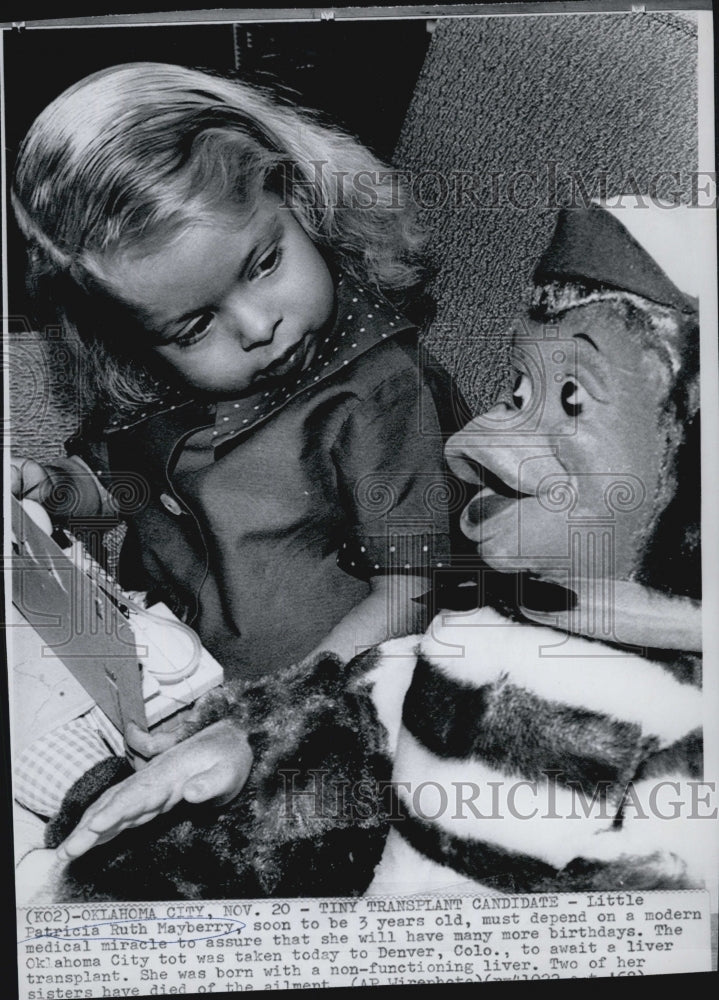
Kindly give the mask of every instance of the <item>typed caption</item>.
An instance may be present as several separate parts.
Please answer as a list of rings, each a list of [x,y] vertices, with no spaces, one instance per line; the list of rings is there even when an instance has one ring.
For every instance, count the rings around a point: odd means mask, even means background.
[[[20,997],[24,1000],[74,1000],[78,998],[131,997],[426,983],[521,981],[600,977],[636,977],[711,970],[709,894],[699,891],[465,896],[455,895],[320,900],[314,899],[47,906],[18,910]]]

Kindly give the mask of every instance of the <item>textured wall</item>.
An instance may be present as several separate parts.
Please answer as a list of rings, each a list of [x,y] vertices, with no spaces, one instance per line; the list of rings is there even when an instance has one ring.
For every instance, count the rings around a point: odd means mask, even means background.
[[[503,375],[502,332],[553,226],[556,204],[567,204],[571,196],[570,173],[580,171],[591,192],[591,176],[606,171],[609,194],[629,190],[634,182],[646,192],[658,174],[681,170],[681,187],[686,198],[691,192],[689,174],[696,169],[696,28],[685,16],[664,13],[439,20],[396,151],[395,162],[418,176],[424,171],[443,171],[450,183],[443,189],[427,175],[418,200],[438,205],[423,212],[441,270],[431,289],[437,302],[437,316],[426,341],[456,375],[473,404],[490,402]],[[474,179],[481,207],[472,204],[468,177],[462,195],[456,173],[463,171]],[[677,187],[675,179],[664,177],[657,187],[661,196]],[[555,164],[556,185],[551,180],[550,162]]]
[[[76,359],[57,333],[45,336],[31,330],[28,321],[18,316],[10,325],[7,374],[10,392],[12,450],[19,455],[40,459],[64,454],[63,442],[75,432],[80,418],[79,373]]]

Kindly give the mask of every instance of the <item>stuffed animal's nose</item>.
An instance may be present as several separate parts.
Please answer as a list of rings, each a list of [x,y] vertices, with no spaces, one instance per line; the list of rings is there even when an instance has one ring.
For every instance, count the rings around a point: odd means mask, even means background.
[[[489,485],[495,492],[511,492],[524,495],[534,495],[546,478],[566,473],[558,457],[556,445],[544,436],[533,434],[512,433],[509,429],[515,411],[499,403],[490,413],[475,418],[460,431],[454,434],[447,443],[445,453],[448,466],[458,478],[480,487]],[[509,413],[505,425],[502,419],[502,410]],[[503,489],[496,486],[497,479],[504,485]]]

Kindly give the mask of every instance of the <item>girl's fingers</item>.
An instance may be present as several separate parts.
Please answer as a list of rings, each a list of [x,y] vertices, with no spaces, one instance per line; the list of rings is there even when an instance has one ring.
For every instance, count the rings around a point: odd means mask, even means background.
[[[124,823],[129,824],[136,822],[145,814],[152,813],[158,814],[168,810],[180,799],[176,788],[163,782],[150,782],[144,779],[145,772],[139,772],[108,791],[86,811],[76,829],[78,830],[86,828],[96,834],[103,833]]]
[[[90,806],[85,811],[76,829],[83,827],[91,827],[98,823],[98,828],[102,829],[103,816],[107,815],[106,811],[117,798],[118,792],[123,786],[119,785],[113,787],[104,793]]]
[[[154,757],[176,746],[183,737],[183,731],[180,729],[165,733],[150,734],[141,730],[134,723],[129,723],[125,735],[126,742],[132,750],[147,758]]]
[[[252,764],[252,753],[244,734],[238,732],[236,725],[219,723],[153,760],[144,768],[108,790],[85,812],[78,825],[59,849],[66,859],[80,856],[95,846],[107,842],[127,828],[139,826],[174,807],[182,798],[191,803],[225,804],[237,795],[247,780]]]
[[[160,815],[164,810],[153,808],[141,814],[137,814],[131,817],[124,818],[118,825],[97,834],[96,844],[101,844],[112,839],[127,829],[139,827]]]
[[[48,474],[40,464],[31,459],[26,459],[10,455],[11,469],[11,493],[19,498],[27,497],[41,501],[45,499],[43,495],[45,491],[38,488],[46,485],[48,481]]]
[[[61,846],[68,857],[77,857],[99,844],[108,841],[129,827],[141,825],[172,808],[182,797],[181,779],[170,769],[155,766],[140,771],[108,790],[88,808],[75,829]]]
[[[58,857],[66,862],[75,858],[79,857],[93,848],[111,840],[130,827],[134,828],[143,825],[156,817],[162,810],[152,810],[133,817],[122,822],[117,826],[98,831],[92,828],[78,827],[57,849]]]
[[[174,788],[148,787],[135,780],[134,775],[108,791],[86,811],[75,829],[61,846],[68,857],[77,857],[99,844],[110,840],[129,827],[141,825],[171,808],[180,799]]]
[[[154,783],[139,781],[131,786],[123,787],[114,800],[107,804],[100,816],[93,818],[93,825],[96,829],[99,821],[104,827],[120,822],[130,821],[150,811],[161,812],[167,811],[178,802],[181,796],[175,783],[160,775],[158,781]],[[127,779],[128,783],[133,779]]]
[[[81,856],[88,851],[98,843],[98,835],[87,829],[81,829],[77,828],[57,849],[58,858],[64,861],[68,861]]]

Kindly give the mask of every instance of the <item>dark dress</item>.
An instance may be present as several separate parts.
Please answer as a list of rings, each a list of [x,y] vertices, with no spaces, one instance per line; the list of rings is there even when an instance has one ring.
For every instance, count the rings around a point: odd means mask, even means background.
[[[117,417],[97,430],[87,429],[70,443],[69,451],[82,457],[109,490],[130,524],[120,560],[120,581],[126,588],[155,591],[181,618],[196,629],[204,645],[221,663],[228,679],[257,677],[296,662],[312,650],[369,592],[370,576],[408,572],[429,576],[450,561],[452,489],[443,462],[443,442],[466,414],[448,377],[418,350],[415,329],[384,299],[343,279],[339,284],[335,326],[297,382],[218,403],[182,399],[124,421]]]

